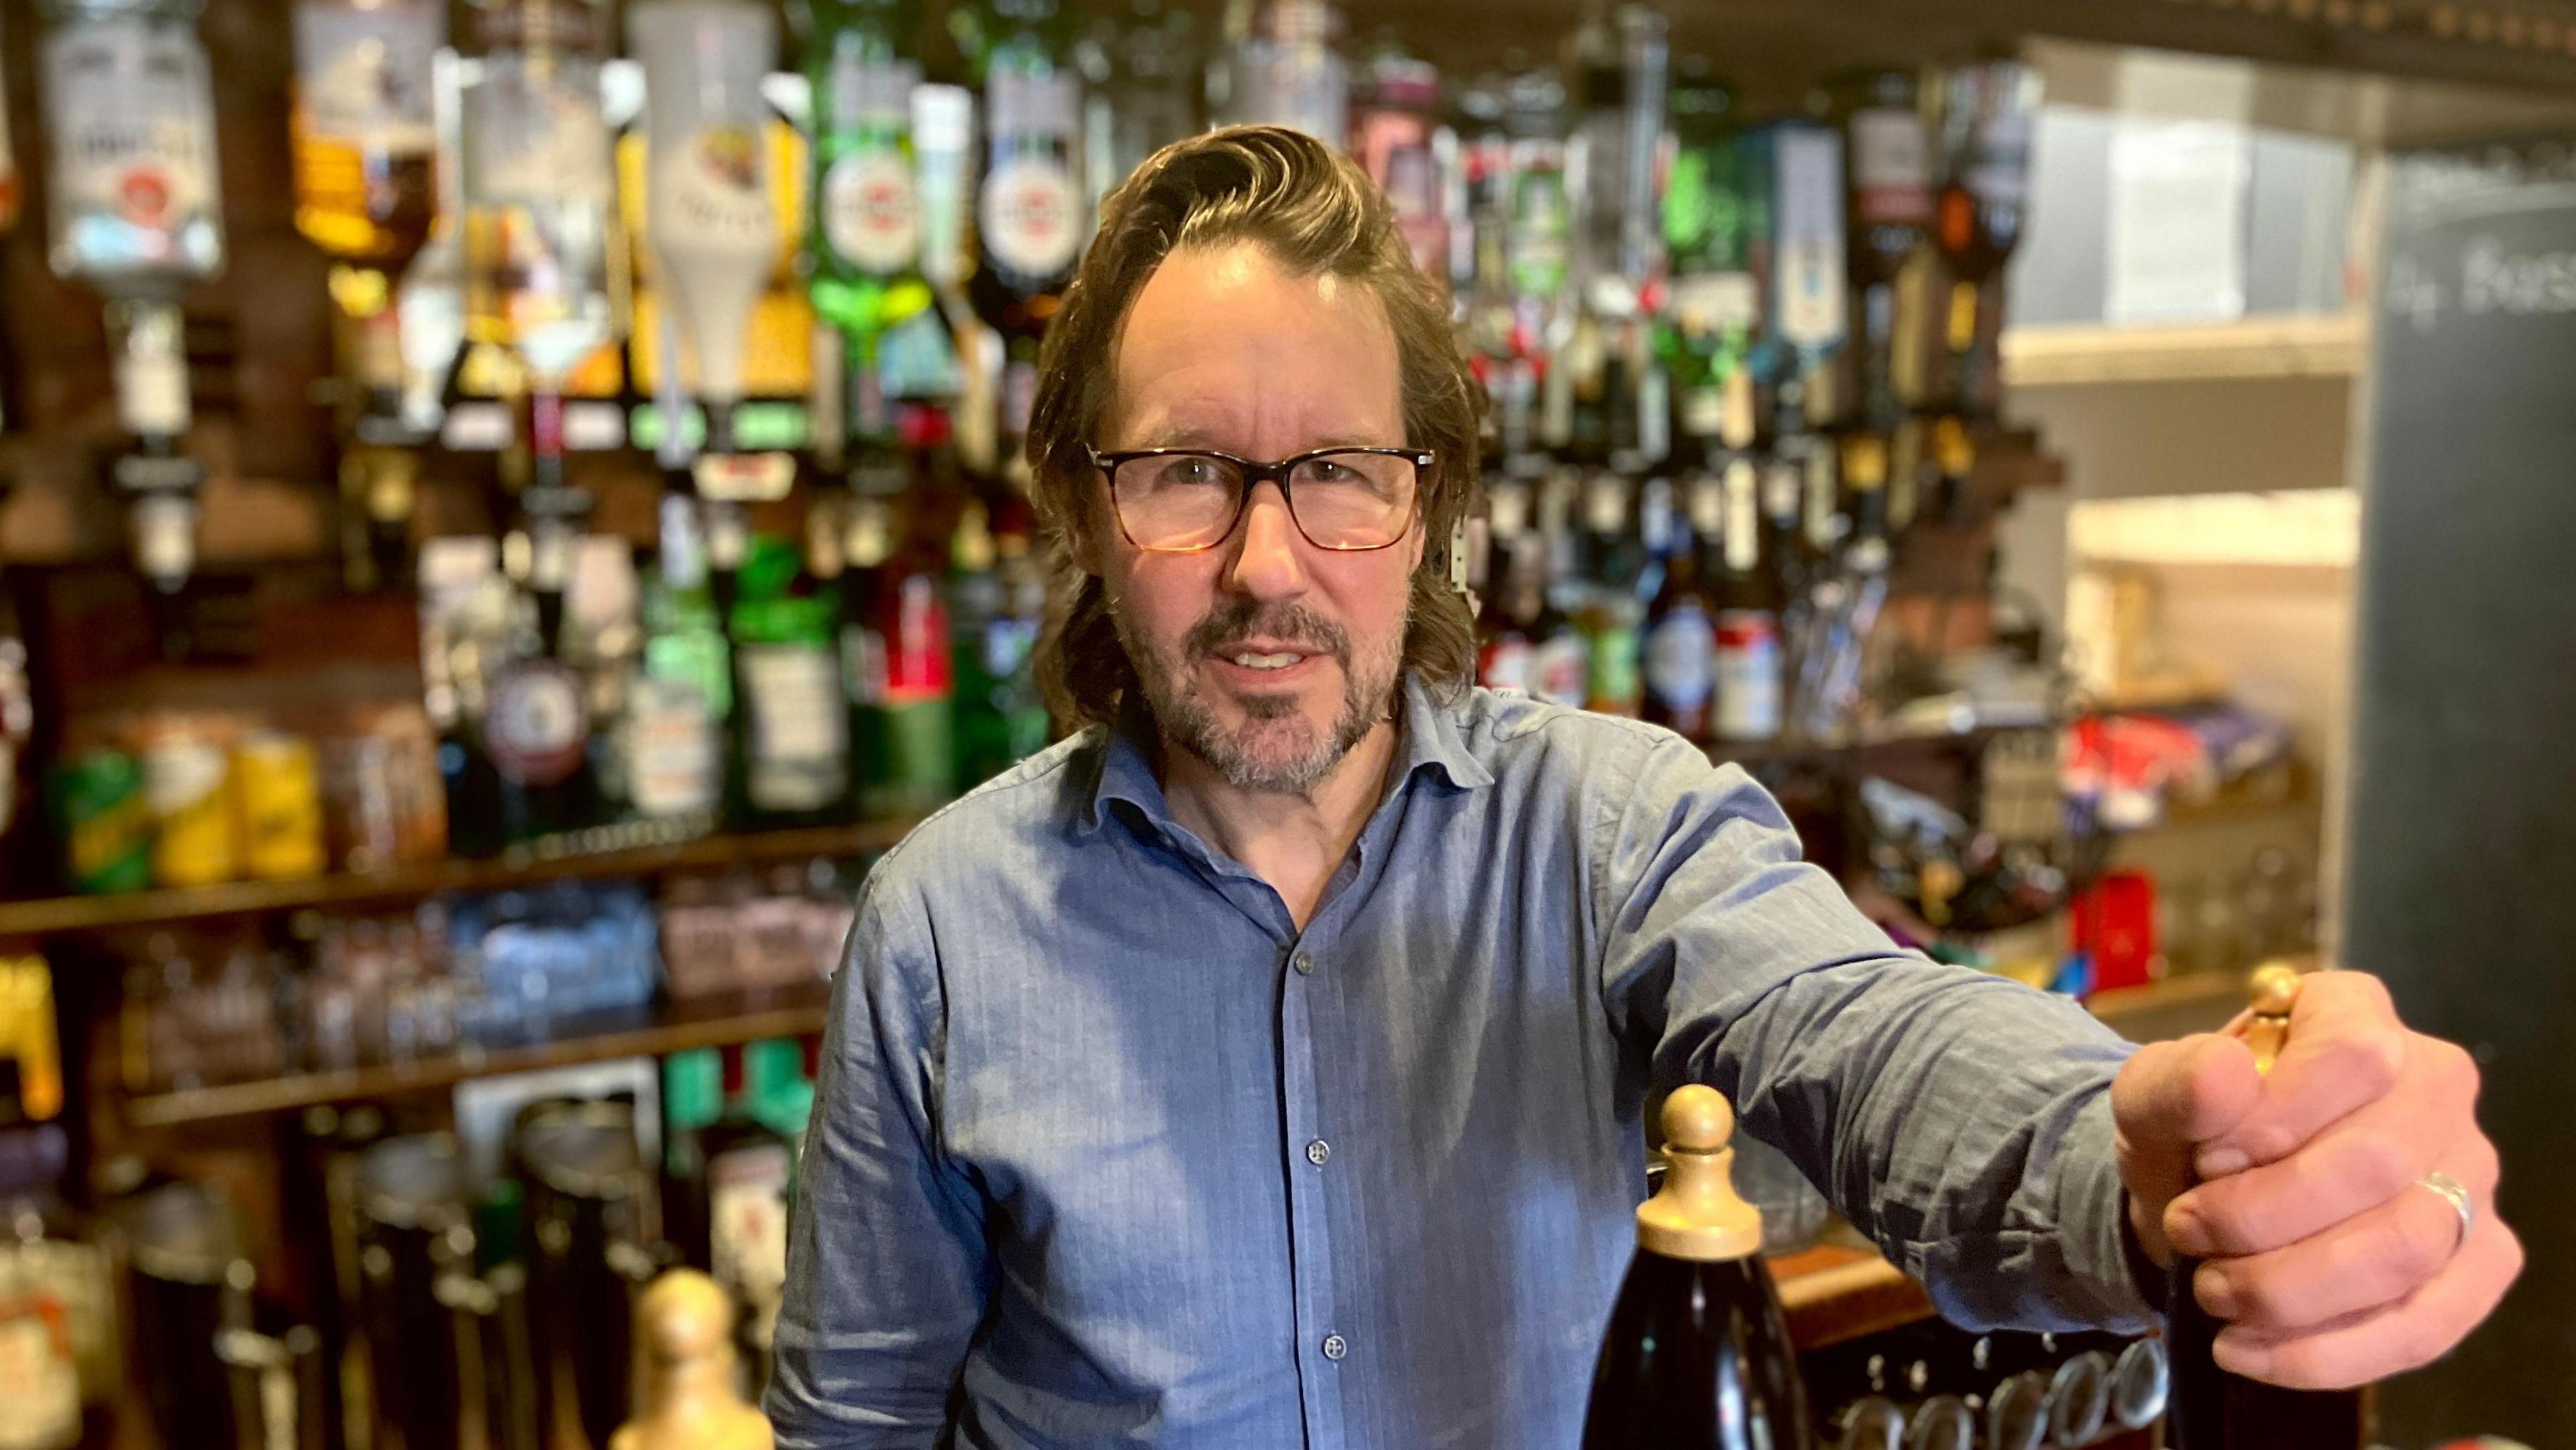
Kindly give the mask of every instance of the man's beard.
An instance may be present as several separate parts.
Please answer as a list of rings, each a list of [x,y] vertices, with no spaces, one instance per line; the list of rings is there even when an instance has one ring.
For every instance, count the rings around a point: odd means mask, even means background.
[[[1335,623],[1296,603],[1265,606],[1244,598],[1222,602],[1183,635],[1176,660],[1164,657],[1113,597],[1111,607],[1122,645],[1135,666],[1159,730],[1239,790],[1300,795],[1317,785],[1390,710],[1400,671],[1401,645],[1378,658],[1355,660],[1348,634]],[[1328,734],[1318,737],[1293,694],[1237,696],[1246,719],[1231,729],[1221,726],[1191,667],[1221,643],[1253,636],[1287,641],[1337,661],[1345,681],[1342,702]]]

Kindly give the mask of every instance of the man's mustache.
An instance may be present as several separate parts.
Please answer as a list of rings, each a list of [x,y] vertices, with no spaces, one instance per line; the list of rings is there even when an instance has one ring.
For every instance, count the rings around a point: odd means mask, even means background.
[[[1300,604],[1263,604],[1246,599],[1222,603],[1189,629],[1182,643],[1188,655],[1210,654],[1220,645],[1254,636],[1290,643],[1307,652],[1328,655],[1345,665],[1348,660],[1348,636],[1337,624]]]

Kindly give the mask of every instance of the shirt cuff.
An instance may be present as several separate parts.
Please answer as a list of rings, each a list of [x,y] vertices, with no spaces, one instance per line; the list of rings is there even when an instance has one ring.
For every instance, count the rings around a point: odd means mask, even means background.
[[[2057,1215],[2064,1266],[2094,1302],[2084,1306],[2085,1316],[2109,1329],[2136,1331],[2160,1324],[2163,1275],[2137,1248],[2128,1221],[2128,1195],[2119,1173],[2110,1095],[2107,1089],[2079,1111],[2070,1126],[2060,1157]],[[2141,1265],[2155,1275],[2151,1279],[2138,1272]]]

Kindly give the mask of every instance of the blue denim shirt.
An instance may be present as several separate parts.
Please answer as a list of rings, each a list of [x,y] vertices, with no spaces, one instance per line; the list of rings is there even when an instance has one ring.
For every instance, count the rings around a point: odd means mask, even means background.
[[[2000,979],[1897,952],[1800,853],[1774,801],[1666,730],[1480,691],[1446,706],[1407,683],[1396,774],[1304,932],[1270,886],[1171,819],[1141,719],[1073,737],[925,821],[870,876],[836,987],[797,1206],[769,1407],[781,1445],[1373,1450],[1569,1450],[1577,1444],[1597,1339],[1630,1251],[1643,1178],[1642,1105],[1686,1079],[1714,1084],[1957,1320],[2056,1328],[2145,1322],[2124,1254],[2107,1087],[2127,1049],[2079,1008]]]

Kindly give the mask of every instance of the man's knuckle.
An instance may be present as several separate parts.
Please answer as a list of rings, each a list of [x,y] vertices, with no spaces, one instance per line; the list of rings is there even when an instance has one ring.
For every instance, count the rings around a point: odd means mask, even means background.
[[[2373,1100],[2385,1095],[2397,1085],[2403,1072],[2405,1057],[2405,1042],[2401,1033],[2382,1031],[2355,1034],[2342,1040],[2337,1069]]]
[[[2357,1131],[2342,1156],[2339,1176],[2343,1187],[2373,1203],[2383,1203],[2394,1198],[2419,1176],[2415,1153],[2405,1140],[2384,1130]]]

